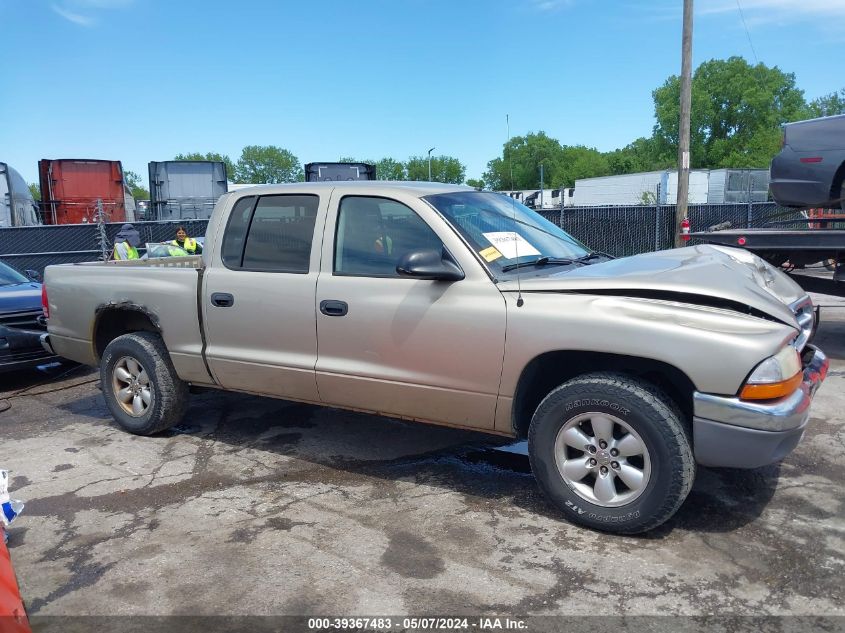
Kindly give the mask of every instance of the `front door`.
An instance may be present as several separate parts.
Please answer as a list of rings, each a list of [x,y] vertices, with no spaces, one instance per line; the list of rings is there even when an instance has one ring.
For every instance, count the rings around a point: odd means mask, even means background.
[[[329,404],[466,427],[492,429],[503,360],[506,307],[501,293],[435,212],[419,201],[356,195],[333,199],[330,206],[340,211],[328,214],[320,276],[317,287],[317,328],[318,338],[317,379],[321,400]],[[395,265],[407,251],[432,248],[447,253],[463,268],[466,278],[456,282],[419,280],[398,276]]]
[[[314,372],[317,350],[315,322],[315,297],[320,255],[319,248],[322,225],[317,230],[317,246],[312,248],[318,218],[325,220],[324,204],[316,194],[286,194],[246,197],[237,201],[230,214],[220,248],[215,252],[213,265],[206,268],[203,295],[203,312],[206,331],[208,363],[218,383],[226,388],[315,402],[319,401]]]

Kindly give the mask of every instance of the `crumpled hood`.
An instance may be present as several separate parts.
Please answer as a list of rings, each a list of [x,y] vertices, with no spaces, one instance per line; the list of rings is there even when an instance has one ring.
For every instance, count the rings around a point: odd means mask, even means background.
[[[805,296],[806,292],[786,275],[748,251],[721,246],[699,245],[623,258],[573,269],[551,267],[537,276],[533,269],[522,269],[520,282],[523,293],[561,291],[625,295],[625,291],[631,291],[633,296],[638,291],[655,291],[668,294],[663,298],[673,300],[669,294],[679,295],[675,300],[685,303],[696,303],[690,295],[717,298],[749,306],[796,328],[798,323],[788,305]],[[499,283],[498,288],[503,291],[517,291],[517,283],[515,277]]]

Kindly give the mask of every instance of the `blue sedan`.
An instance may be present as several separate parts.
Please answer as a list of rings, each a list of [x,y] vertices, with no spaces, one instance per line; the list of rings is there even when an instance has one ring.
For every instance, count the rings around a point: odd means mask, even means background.
[[[41,284],[27,278],[0,261],[0,372],[22,369],[57,361],[59,358],[49,353],[41,346],[40,337],[46,330],[46,325],[41,304]]]

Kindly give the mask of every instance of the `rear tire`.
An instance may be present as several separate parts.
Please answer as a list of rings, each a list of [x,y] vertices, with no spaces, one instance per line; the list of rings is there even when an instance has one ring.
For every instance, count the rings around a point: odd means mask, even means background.
[[[184,415],[188,399],[188,385],[178,377],[161,337],[151,332],[136,332],[117,337],[108,344],[101,360],[100,373],[102,388],[108,408],[117,422],[124,430],[137,435],[152,435],[179,423]]]
[[[695,466],[689,431],[676,404],[665,394],[649,383],[628,375],[602,372],[589,374],[570,380],[554,390],[542,401],[532,419],[528,439],[531,467],[541,491],[572,521],[598,530],[626,534],[645,532],[658,526],[674,515],[689,493],[695,476]]]

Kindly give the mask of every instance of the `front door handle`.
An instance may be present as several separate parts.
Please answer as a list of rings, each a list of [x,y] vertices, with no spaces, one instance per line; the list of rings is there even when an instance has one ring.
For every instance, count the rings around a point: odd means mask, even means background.
[[[348,312],[348,305],[346,302],[335,300],[323,300],[320,304],[320,311],[327,316],[338,316],[336,317],[345,316]]]
[[[231,293],[226,293],[216,292],[211,294],[211,302],[213,306],[220,307],[231,307],[234,303],[234,297]]]

